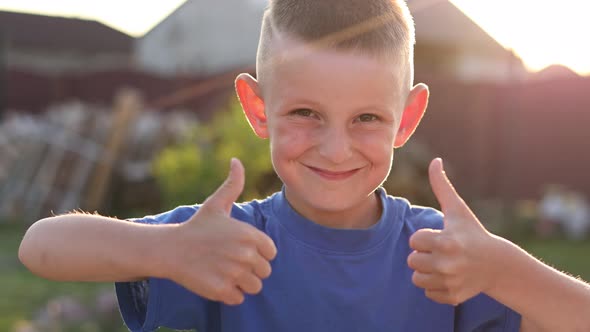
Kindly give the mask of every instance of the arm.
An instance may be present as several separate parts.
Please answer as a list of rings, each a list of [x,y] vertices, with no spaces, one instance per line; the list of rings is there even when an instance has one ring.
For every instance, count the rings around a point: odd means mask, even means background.
[[[454,189],[444,173],[441,160],[434,160],[429,169],[431,186],[441,206],[444,216],[444,230],[421,229],[410,237],[410,246],[415,250],[408,258],[408,265],[414,269],[413,282],[418,286],[425,289],[426,296],[437,302],[457,305],[482,292],[490,296],[522,315],[521,331],[590,331],[590,285],[558,271],[542,263],[511,242],[488,232]]]
[[[496,237],[493,254],[490,258],[489,264],[496,267],[496,271],[493,285],[486,293],[500,302],[512,308],[523,316],[523,325],[520,331],[537,331],[533,327],[527,328],[526,324],[540,327],[547,331],[590,331],[590,285],[552,268],[542,263],[514,244],[504,239]]]
[[[32,225],[26,233],[19,248],[19,259],[30,271],[44,278],[59,281],[130,281],[144,279],[150,276],[158,276],[158,271],[164,271],[161,261],[151,259],[147,265],[145,257],[156,258],[155,244],[166,235],[169,230],[178,225],[145,225],[90,214],[69,214],[43,219]]]
[[[243,190],[244,170],[239,161],[233,160],[230,174],[225,183],[201,205],[197,212],[182,224],[158,225],[138,224],[94,215],[80,214],[65,215],[39,220],[27,231],[19,249],[19,257],[25,266],[41,277],[62,281],[131,281],[151,277],[169,279],[203,297],[228,304],[240,304],[244,299],[244,293],[253,294],[260,292],[263,279],[271,274],[270,260],[276,256],[276,248],[272,240],[265,234],[251,225],[231,218],[230,213],[234,202]]]

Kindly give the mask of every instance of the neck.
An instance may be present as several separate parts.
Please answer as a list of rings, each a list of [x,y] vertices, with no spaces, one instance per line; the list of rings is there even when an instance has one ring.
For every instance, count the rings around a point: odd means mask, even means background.
[[[344,210],[332,211],[334,210],[321,210],[300,206],[295,206],[289,198],[288,191],[286,191],[286,198],[292,208],[305,218],[325,227],[341,229],[363,229],[368,228],[377,223],[381,216],[383,209],[381,200],[377,192],[373,193],[364,201],[357,205]]]

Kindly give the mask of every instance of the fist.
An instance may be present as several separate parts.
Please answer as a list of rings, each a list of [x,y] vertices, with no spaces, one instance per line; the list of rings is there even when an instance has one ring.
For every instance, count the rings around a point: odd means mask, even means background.
[[[420,229],[410,237],[410,247],[415,250],[408,256],[408,264],[414,271],[412,280],[415,285],[424,289],[427,297],[439,303],[457,305],[478,294],[487,290],[493,282],[493,272],[487,260],[487,256],[491,253],[495,237],[487,231],[463,200],[457,193],[444,172],[441,159],[436,159],[431,162],[429,169],[429,177],[432,189],[441,207],[444,217],[444,230]]]
[[[172,232],[170,251],[166,254],[168,277],[186,288],[203,297],[230,305],[236,305],[244,302],[244,294],[256,294],[262,290],[262,280],[271,274],[270,261],[276,256],[276,248],[272,240],[264,233],[249,224],[230,218],[232,205],[244,189],[244,168],[237,159],[232,159],[228,178],[202,205],[196,214],[186,222],[178,225]]]

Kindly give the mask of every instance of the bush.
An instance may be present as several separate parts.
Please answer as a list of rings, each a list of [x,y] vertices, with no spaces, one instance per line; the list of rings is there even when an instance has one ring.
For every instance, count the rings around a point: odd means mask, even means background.
[[[246,180],[244,191],[241,198],[245,200],[263,197],[281,187],[274,174],[270,160],[270,151],[268,142],[257,137],[253,132],[248,123],[236,98],[232,98],[227,109],[220,110],[211,122],[199,124],[185,141],[162,151],[154,161],[154,172],[158,185],[161,189],[164,206],[168,209],[185,204],[201,203],[219,187],[226,177],[229,169],[229,162],[232,157],[240,158],[245,168]]]

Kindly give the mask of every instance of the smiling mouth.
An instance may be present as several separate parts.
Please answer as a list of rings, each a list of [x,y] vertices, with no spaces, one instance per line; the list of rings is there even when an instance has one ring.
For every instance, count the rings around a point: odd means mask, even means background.
[[[310,166],[305,166],[321,177],[328,180],[341,180],[349,178],[360,170],[360,168],[358,168],[346,171],[333,171],[317,168]]]

